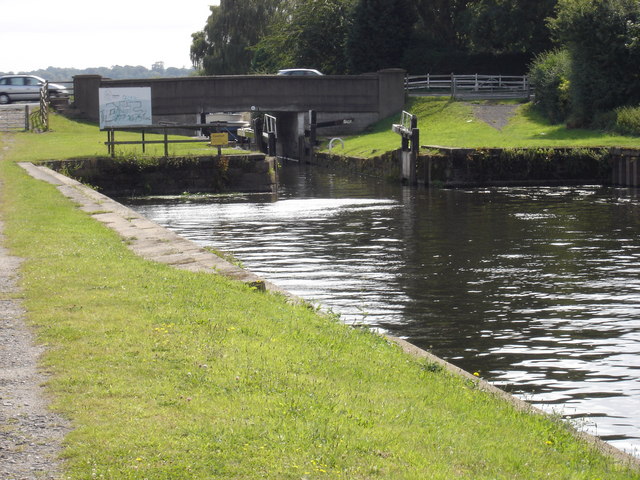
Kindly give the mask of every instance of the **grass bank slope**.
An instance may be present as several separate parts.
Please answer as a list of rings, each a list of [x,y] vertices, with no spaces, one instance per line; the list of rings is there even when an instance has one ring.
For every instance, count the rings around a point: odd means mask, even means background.
[[[49,387],[56,408],[71,420],[74,429],[65,442],[66,479],[136,479],[417,479],[633,479],[640,475],[624,469],[572,435],[560,421],[516,411],[513,406],[477,389],[473,382],[454,376],[433,364],[403,354],[398,347],[365,330],[353,329],[306,308],[287,304],[283,298],[262,293],[216,275],[190,273],[140,259],[130,252],[121,238],[78,209],[50,185],[31,179],[12,161],[28,159],[30,134],[1,138],[4,159],[0,164],[0,212],[4,219],[7,242],[13,253],[25,258],[21,281],[29,321],[49,348],[42,362],[53,374]]]
[[[473,148],[556,147],[572,147],[621,146],[640,147],[640,138],[616,135],[585,129],[568,129],[562,125],[552,125],[537,114],[530,104],[514,104],[515,111],[503,128],[499,129],[492,126],[474,114],[474,106],[491,104],[487,102],[461,102],[442,97],[413,97],[407,103],[404,109],[419,117],[420,145],[432,145]],[[400,122],[399,115],[379,121],[363,134],[344,138],[346,148],[334,150],[337,154],[368,158],[400,147],[400,137],[391,131],[391,124]]]

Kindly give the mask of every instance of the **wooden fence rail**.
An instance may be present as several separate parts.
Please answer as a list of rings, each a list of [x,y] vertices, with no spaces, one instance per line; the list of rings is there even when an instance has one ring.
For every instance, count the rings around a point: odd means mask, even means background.
[[[532,89],[527,76],[481,75],[477,74],[469,75],[435,75],[427,74],[406,76],[405,81],[405,88],[409,94],[418,95],[449,95],[454,98],[459,99],[488,98],[529,98]]]
[[[30,105],[12,104],[14,105],[6,105],[0,106],[0,131],[6,132],[19,131],[28,131],[30,128]]]

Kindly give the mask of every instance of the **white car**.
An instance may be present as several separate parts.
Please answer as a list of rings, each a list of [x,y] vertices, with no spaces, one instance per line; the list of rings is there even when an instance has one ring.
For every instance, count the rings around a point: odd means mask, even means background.
[[[6,75],[0,77],[0,104],[8,104],[17,101],[39,101],[41,87],[46,81],[39,77],[31,75]],[[48,83],[49,95],[61,97],[70,96],[67,88],[61,85],[53,83]]]
[[[324,75],[316,69],[294,68],[296,69],[283,69],[278,71],[277,75],[296,76],[305,76]]]

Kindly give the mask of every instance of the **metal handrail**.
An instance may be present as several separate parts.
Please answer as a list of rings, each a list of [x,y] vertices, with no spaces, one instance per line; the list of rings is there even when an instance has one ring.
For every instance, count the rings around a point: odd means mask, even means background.
[[[266,114],[265,113],[264,118],[263,133],[267,134],[272,133],[276,135],[277,138],[277,121],[276,117]]]

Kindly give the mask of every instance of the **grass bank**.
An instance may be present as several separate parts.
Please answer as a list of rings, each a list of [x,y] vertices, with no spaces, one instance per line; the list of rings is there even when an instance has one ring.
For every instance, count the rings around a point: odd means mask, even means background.
[[[50,114],[50,131],[42,133],[26,133],[15,134],[17,138],[28,137],[28,142],[15,142],[14,149],[14,154],[18,159],[21,155],[35,162],[58,159],[108,156],[107,148],[103,143],[108,140],[106,132],[101,132],[96,124],[92,123],[70,120],[60,115]],[[160,144],[146,145],[145,153],[143,154],[141,145],[122,145],[116,146],[117,156],[130,159],[137,157],[155,157],[164,156],[164,146]],[[217,155],[217,148],[209,146],[204,143],[179,143],[169,144],[169,156],[192,155]],[[116,141],[141,141],[141,133],[127,132],[117,132]],[[165,136],[157,134],[146,134],[146,140],[162,140]],[[170,136],[169,139],[184,139],[184,137]],[[233,149],[222,149],[226,153],[233,152]]]
[[[415,97],[409,99],[404,109],[419,117],[420,145],[433,145],[472,148],[563,147],[598,147],[617,146],[640,147],[640,137],[613,135],[604,132],[582,129],[568,129],[564,126],[551,124],[536,113],[530,104],[514,104],[515,111],[504,128],[498,129],[481,120],[474,112],[474,105],[481,106],[488,102],[466,102],[454,101],[447,97]],[[369,158],[400,147],[400,137],[391,131],[391,124],[400,122],[399,115],[381,121],[373,125],[363,134],[343,138],[345,145],[344,151],[339,148],[333,151],[341,155]]]
[[[19,134],[0,138],[4,158],[0,164],[0,208],[10,251],[26,259],[21,280],[28,320],[48,348],[42,364],[54,374],[49,384],[55,408],[70,419],[74,428],[65,442],[66,479],[146,479],[416,479],[638,479],[640,474],[626,470],[571,434],[565,425],[554,419],[522,413],[509,404],[477,389],[474,383],[451,374],[426,361],[407,356],[384,339],[365,330],[350,328],[303,307],[290,306],[280,297],[257,292],[244,285],[214,275],[190,273],[140,259],[130,252],[121,238],[73,206],[50,185],[31,179],[13,162],[40,159],[43,139],[55,142],[57,132],[45,135]],[[60,153],[74,157],[75,149]]]

